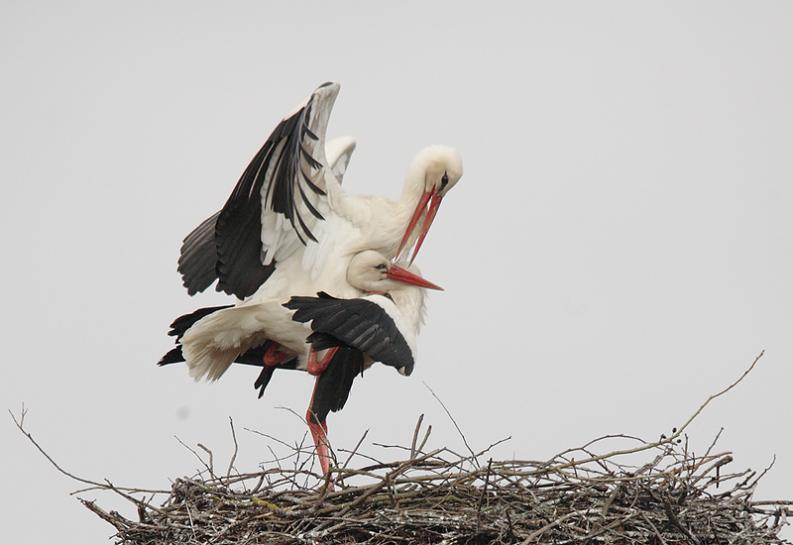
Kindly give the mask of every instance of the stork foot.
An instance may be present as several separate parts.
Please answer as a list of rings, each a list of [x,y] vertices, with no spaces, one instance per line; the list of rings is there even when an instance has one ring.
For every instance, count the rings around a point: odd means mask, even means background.
[[[283,346],[276,342],[270,341],[270,343],[267,347],[263,356],[263,362],[266,367],[276,367],[284,363],[294,356],[283,347]]]
[[[334,347],[326,350],[325,353],[321,359],[317,359],[317,352],[313,348],[309,349],[309,353],[306,371],[313,376],[319,376],[324,372],[335,354],[338,351],[339,347]]]

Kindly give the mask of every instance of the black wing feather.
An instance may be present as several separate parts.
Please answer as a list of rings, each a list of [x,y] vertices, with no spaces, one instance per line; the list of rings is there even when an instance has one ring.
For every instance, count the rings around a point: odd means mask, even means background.
[[[185,332],[199,320],[204,317],[216,311],[230,307],[234,305],[225,305],[221,306],[209,307],[200,308],[190,313],[178,317],[171,323],[168,335],[176,337],[175,341],[177,345],[163,356],[157,365],[161,366],[185,361],[182,352],[180,341]]]
[[[182,353],[182,349],[181,345],[178,345],[165,354],[157,364],[158,366],[162,366],[166,365],[185,361]]]
[[[312,398],[312,403],[310,409],[312,417],[318,422],[324,422],[329,412],[336,412],[342,409],[346,403],[354,380],[363,371],[363,354],[359,350],[346,346],[342,346],[336,352],[325,370],[318,378]]]
[[[189,296],[207,289],[217,278],[215,266],[217,259],[215,240],[215,225],[220,211],[205,220],[184,239],[180,251],[177,270],[181,274],[184,286],[188,291]]]
[[[319,195],[324,196],[326,195],[326,192],[320,188],[315,184],[313,182],[307,174],[301,169],[301,174],[304,180],[311,190]]]
[[[261,371],[254,384],[254,389],[259,389],[258,398],[261,399],[264,394],[264,392],[270,381],[275,371],[275,367],[267,366],[263,366]]]
[[[310,189],[315,195],[326,196],[325,190],[317,185],[310,174],[313,169],[315,178],[325,166],[312,155],[311,150],[316,151],[320,138],[308,124],[318,120],[312,118],[312,110],[318,101],[327,100],[318,119],[325,125],[337,90],[331,95],[315,92],[303,107],[279,123],[245,169],[226,203],[220,211],[203,222],[184,239],[178,264],[178,270],[190,295],[203,291],[217,279],[217,289],[242,299],[255,292],[272,274],[276,264],[263,265],[265,255],[261,238],[262,208],[265,202],[271,211],[286,216],[299,241],[305,245],[308,240],[316,241],[316,237],[301,216],[304,210],[299,204],[303,203],[314,218],[324,220],[323,216],[309,200],[304,187]],[[320,90],[333,84],[329,82],[319,86]]]
[[[281,121],[244,171],[230,197],[217,217],[215,233],[217,289],[241,298],[251,295],[267,279],[274,269],[273,265],[266,266],[262,264],[263,246],[261,241],[262,187],[267,182],[264,198],[273,212],[282,214],[288,219],[301,243],[306,244],[306,239],[317,240],[301,216],[295,194],[295,185],[299,187],[302,200],[315,218],[323,219],[315,207],[310,204],[301,186],[304,182],[314,193],[325,194],[300,167],[301,158],[314,169],[320,169],[324,167],[304,147],[304,138],[318,140],[317,136],[308,128],[314,96],[306,105],[291,116]]]
[[[169,336],[175,336],[177,341],[178,342],[187,330],[194,325],[197,321],[206,316],[220,310],[232,307],[234,305],[221,305],[223,306],[206,307],[200,308],[190,313],[180,316],[173,321],[170,326]]]
[[[257,397],[261,398],[276,368],[281,369],[296,369],[298,364],[297,357],[289,360],[276,367],[271,367],[264,366],[263,360],[265,352],[272,341],[269,340],[258,346],[249,349],[235,358],[234,363],[262,367],[262,370],[255,382],[254,386],[259,392]],[[182,351],[182,347],[179,343],[182,336],[193,324],[202,318],[218,310],[230,307],[234,305],[225,305],[227,306],[209,307],[201,308],[191,313],[178,317],[171,325],[171,329],[168,334],[176,337],[177,345],[168,352],[158,361],[157,365],[162,366],[185,361]]]
[[[319,139],[318,135],[317,135],[312,131],[310,129],[305,123],[303,126],[304,134],[314,141],[318,141]]]
[[[391,317],[379,305],[364,299],[338,299],[321,292],[318,297],[293,297],[283,306],[296,311],[293,316],[293,320],[303,323],[311,322],[312,331],[338,339],[340,343],[358,349],[372,358],[387,365],[405,369],[406,374],[410,374],[414,365],[413,355],[406,341]],[[311,335],[308,340],[313,344]],[[315,337],[322,340],[326,337]]]
[[[323,220],[325,219],[322,215],[312,204],[308,198],[301,184],[298,186],[303,202],[311,213],[313,215],[319,220]]]

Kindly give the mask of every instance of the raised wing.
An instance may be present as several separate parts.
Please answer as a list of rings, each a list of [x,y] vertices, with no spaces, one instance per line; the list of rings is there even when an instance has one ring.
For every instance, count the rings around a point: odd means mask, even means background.
[[[292,114],[279,124],[245,170],[217,219],[215,233],[217,260],[218,290],[244,298],[253,293],[270,273],[267,268],[295,251],[296,247],[316,238],[312,231],[319,220],[325,219],[319,209],[328,210],[327,201],[319,202],[326,194],[327,179],[333,176],[327,165],[324,148],[327,124],[331,109],[339,90],[339,84],[327,83],[321,86]]]
[[[180,252],[177,269],[182,276],[183,284],[187,289],[189,295],[204,291],[217,279],[216,267],[217,257],[215,242],[215,230],[216,222],[220,212],[217,212],[205,220],[188,235],[183,241]]]
[[[217,250],[215,240],[216,221],[221,212],[217,212],[205,220],[184,239],[181,249],[177,268],[183,279],[183,284],[188,291],[189,296],[204,291],[218,278],[217,271]],[[341,183],[353,152],[356,146],[355,140],[349,137],[333,138],[326,143],[325,150],[328,163],[337,180]],[[257,265],[251,269],[240,272],[250,276],[243,283],[258,286],[265,282],[275,268],[271,266]]]
[[[392,318],[382,306],[365,299],[337,299],[321,291],[317,297],[293,297],[283,306],[296,311],[291,319],[303,323],[311,322],[310,326],[313,332],[307,340],[315,345],[315,349],[328,348],[328,337],[337,339],[340,343],[361,351],[375,360],[396,368],[402,373],[408,375],[412,372],[414,365],[413,352]]]
[[[345,139],[345,143],[334,148],[336,163],[330,163],[325,152],[325,136],[330,112],[340,87],[335,83],[324,83],[289,116],[281,121],[248,165],[221,211],[206,220],[183,241],[178,269],[190,294],[205,290],[217,278],[217,290],[243,298],[254,293],[272,272],[274,263],[287,257],[310,240],[317,241],[316,232],[329,209],[327,194],[328,183],[339,185],[335,173],[344,171],[355,144],[352,139]]]

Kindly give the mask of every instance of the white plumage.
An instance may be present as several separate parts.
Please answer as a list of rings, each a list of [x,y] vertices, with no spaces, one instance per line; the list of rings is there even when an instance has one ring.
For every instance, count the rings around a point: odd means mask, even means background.
[[[272,299],[262,302],[248,301],[234,307],[218,310],[198,320],[181,338],[182,353],[189,369],[190,375],[196,379],[217,380],[239,355],[270,340],[275,340],[298,358],[298,369],[305,369],[308,353],[306,339],[310,334],[312,324],[295,322],[292,318],[294,311],[283,306],[286,301]],[[345,282],[352,296],[375,304],[391,319],[410,350],[410,359],[416,359],[416,339],[423,321],[425,287],[437,289],[437,287],[421,278],[415,266],[404,268],[392,263],[381,253],[369,250],[357,254],[350,260],[345,276]]]
[[[233,308],[219,311],[198,321],[182,338],[183,353],[193,377],[218,378],[238,354],[268,338],[299,354],[304,338],[293,329],[290,313],[280,306],[293,296],[310,296],[322,291],[341,298],[359,297],[364,290],[348,283],[347,274],[352,257],[365,250],[375,250],[387,259],[399,259],[413,246],[415,256],[443,198],[462,176],[462,162],[456,150],[445,146],[430,146],[419,152],[409,167],[400,198],[396,201],[382,197],[349,195],[343,190],[340,182],[355,146],[355,140],[347,138],[326,141],[325,135],[331,109],[339,90],[338,84],[325,84],[316,90],[293,114],[282,121],[246,170],[231,197],[219,214],[212,249],[217,248],[217,271],[224,290],[246,297]],[[241,269],[258,246],[259,261],[252,268],[262,267],[264,282],[252,292]]]

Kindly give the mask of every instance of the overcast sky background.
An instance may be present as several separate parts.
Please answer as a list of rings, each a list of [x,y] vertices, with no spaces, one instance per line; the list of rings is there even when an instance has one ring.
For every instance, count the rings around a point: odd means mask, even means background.
[[[768,499],[793,498],[793,408],[793,2],[601,2],[489,3],[245,2],[40,2],[3,0],[0,9],[0,163],[4,357],[0,392],[3,408],[29,407],[28,427],[57,461],[78,475],[149,487],[167,486],[169,478],[191,473],[197,462],[173,437],[210,446],[224,461],[232,449],[227,420],[232,416],[239,430],[241,470],[270,457],[263,439],[241,429],[252,427],[291,441],[301,438],[305,429],[282,405],[304,412],[313,383],[298,373],[276,375],[265,398],[258,401],[252,386],[257,370],[233,367],[218,384],[194,384],[183,367],[157,368],[154,364],[173,342],[165,334],[172,318],[194,308],[228,301],[214,292],[189,299],[175,270],[181,238],[224,202],[246,164],[280,118],[317,85],[329,79],[342,83],[328,135],[354,135],[359,143],[344,182],[349,191],[398,195],[408,163],[418,148],[435,142],[457,146],[465,159],[465,175],[443,206],[419,259],[424,275],[447,289],[431,295],[415,373],[409,379],[379,367],[357,382],[345,411],[329,419],[333,445],[351,447],[367,428],[372,441],[408,443],[418,413],[433,424],[433,444],[462,448],[461,441],[422,382],[429,384],[446,403],[475,447],[512,435],[496,454],[540,459],[608,432],[654,437],[683,422],[706,397],[736,378],[763,348],[767,356],[741,386],[708,408],[690,429],[694,450],[702,451],[723,425],[721,448],[735,452],[734,468],[764,468],[776,453],[776,466],[760,485],[758,495]],[[8,543],[104,543],[113,530],[66,494],[78,486],[59,475],[6,420],[1,426],[0,507]]]

